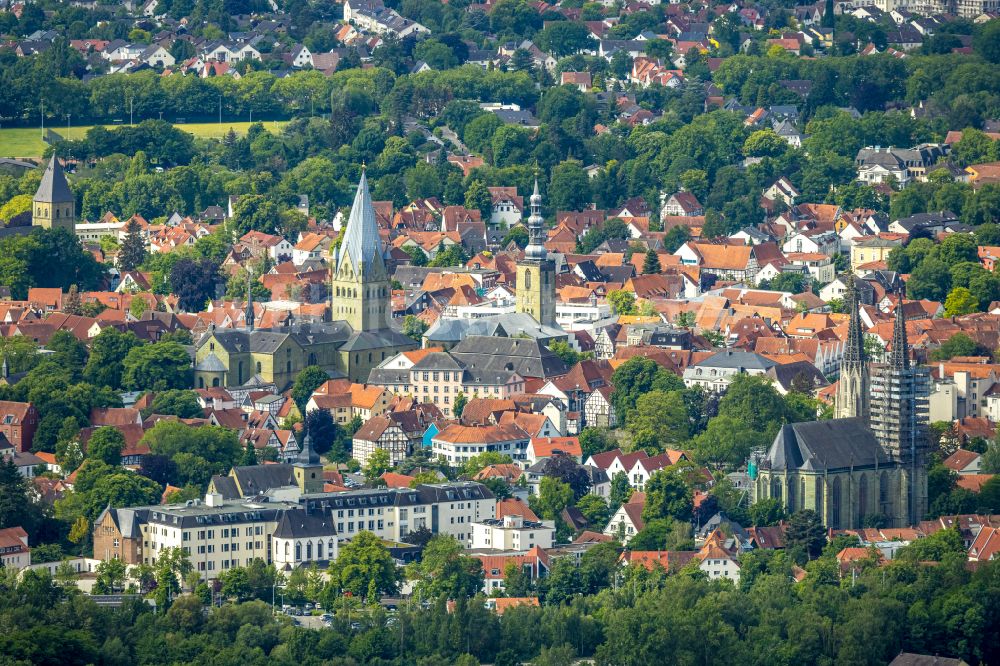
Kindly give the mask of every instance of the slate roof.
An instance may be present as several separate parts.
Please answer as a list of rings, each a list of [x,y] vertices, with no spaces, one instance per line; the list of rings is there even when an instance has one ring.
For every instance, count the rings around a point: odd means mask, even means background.
[[[235,478],[228,476],[216,475],[211,478],[211,483],[215,491],[225,499],[236,499],[240,498],[239,490]]]
[[[472,372],[493,371],[513,371],[524,377],[547,378],[566,374],[568,367],[560,358],[537,340],[524,338],[503,338],[472,335],[466,338],[453,348],[451,353]]]
[[[486,336],[500,338],[521,334],[545,340],[552,339],[564,339],[566,334],[562,329],[543,325],[526,313],[511,313],[471,319],[459,319],[439,317],[425,334],[425,338],[431,343],[455,343],[471,336]]]
[[[855,467],[871,467],[889,464],[890,459],[862,420],[855,418],[845,418],[783,425],[765,457],[765,465],[769,465],[770,469],[813,471],[834,470]]]
[[[308,538],[334,536],[336,532],[333,521],[329,513],[314,513],[299,509],[284,510],[272,536],[279,538]]]
[[[291,464],[273,464],[269,465],[240,466],[232,468],[232,475],[235,476],[236,481],[244,496],[252,496],[266,492],[273,488],[295,485],[294,477]]]
[[[43,175],[39,186],[33,200],[37,202],[54,203],[75,202],[75,198],[69,187],[62,168],[57,157],[54,153]]]
[[[712,355],[696,364],[700,367],[733,368],[748,370],[768,370],[778,364],[756,353],[737,350],[723,350]]]

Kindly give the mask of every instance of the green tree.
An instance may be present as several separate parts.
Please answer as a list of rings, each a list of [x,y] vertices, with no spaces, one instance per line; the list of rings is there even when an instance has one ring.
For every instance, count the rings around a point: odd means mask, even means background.
[[[674,470],[667,468],[653,473],[645,486],[646,496],[646,502],[642,514],[645,521],[649,521],[664,518],[675,518],[679,520],[690,520],[693,509],[693,492],[687,485],[681,475]]]
[[[774,498],[760,499],[752,505],[749,511],[752,526],[770,526],[777,525],[785,516],[780,500]]]
[[[146,245],[142,235],[141,229],[138,223],[134,218],[130,218],[125,227],[126,235],[122,242],[118,255],[118,264],[120,269],[126,271],[132,271],[137,269],[145,262],[146,256]]]
[[[22,476],[10,457],[6,456],[0,458],[0,529],[22,526],[31,533],[40,517],[40,513],[35,505],[29,499],[29,480]]]
[[[329,379],[327,373],[320,367],[313,365],[305,368],[297,375],[291,390],[291,396],[302,415],[306,413],[306,406],[313,393]]]
[[[719,416],[728,416],[745,424],[754,432],[763,433],[767,441],[772,440],[780,427],[787,419],[787,407],[774,387],[770,378],[762,375],[741,374],[734,375],[728,386],[725,394],[719,402],[718,412]]]
[[[680,378],[657,364],[656,362],[644,357],[637,356],[630,359],[616,369],[612,376],[613,391],[611,400],[619,422],[628,423],[629,417],[640,396],[653,391],[667,391],[682,390],[684,386]]]
[[[826,531],[819,517],[813,510],[801,510],[794,513],[789,517],[786,532],[786,549],[790,551],[798,549],[810,560],[820,556],[826,543]]]
[[[532,507],[543,519],[561,521],[560,514],[565,508],[573,503],[574,497],[573,488],[568,484],[551,477],[543,477],[539,484],[539,495],[530,497]]]
[[[182,418],[200,418],[204,417],[204,412],[198,401],[198,394],[192,390],[180,389],[172,389],[155,394],[148,410],[149,414],[172,415]]]
[[[121,453],[125,446],[125,438],[121,431],[112,427],[101,427],[94,431],[87,443],[87,458],[101,461],[111,466],[117,466],[121,464]]]
[[[551,178],[548,190],[549,204],[556,210],[583,210],[592,200],[590,189],[590,180],[584,171],[581,163],[575,160],[567,160],[553,167],[551,171]]]
[[[594,43],[584,23],[571,21],[554,21],[545,26],[536,36],[536,42],[541,49],[559,58],[573,54],[592,47]]]
[[[585,461],[595,454],[610,450],[615,448],[615,443],[608,430],[594,427],[587,427],[582,430],[578,436],[582,452],[582,456]]]
[[[945,316],[950,317],[959,316],[973,313],[979,309],[979,299],[968,289],[964,287],[955,287],[949,293],[945,301]]]
[[[581,354],[574,349],[564,340],[557,340],[549,344],[549,350],[556,354],[568,367],[574,365],[581,359]]]
[[[114,558],[101,561],[96,568],[97,575],[94,587],[94,594],[111,594],[123,591],[127,576],[127,567],[124,561]]]
[[[176,481],[180,484],[192,483],[205,485],[213,474],[225,474],[243,453],[235,431],[215,426],[191,426],[179,421],[162,420],[145,433],[141,441],[148,446],[153,454],[167,456],[176,466]]]
[[[695,459],[702,463],[736,468],[744,464],[753,450],[766,445],[769,441],[766,434],[756,430],[742,420],[729,415],[721,414],[709,420],[706,430],[694,438],[692,443]]]
[[[386,449],[377,449],[369,455],[368,460],[363,469],[363,473],[366,479],[370,482],[381,477],[383,473],[392,469],[389,453]]]
[[[634,409],[628,414],[627,427],[633,435],[638,446],[652,446],[658,452],[668,448],[678,448],[688,440],[690,424],[684,400],[680,391],[666,391],[654,390],[639,396]]]
[[[186,349],[179,343],[162,341],[146,345],[134,347],[129,350],[123,362],[122,382],[125,387],[135,390],[144,390],[163,391],[171,389],[185,389],[191,387],[191,361]]]
[[[610,511],[607,503],[602,497],[592,494],[588,494],[579,499],[576,504],[577,509],[586,517],[591,527],[600,530],[605,526],[610,518]]]
[[[180,307],[184,310],[191,312],[197,312],[202,310],[207,302],[215,295],[216,286],[220,279],[216,264],[210,260],[206,259],[197,260],[183,256],[175,262],[170,269],[169,276],[169,284],[171,292],[177,296]]]
[[[423,336],[430,326],[416,315],[406,315],[403,321],[402,330],[403,334],[418,342],[422,341]]]
[[[1000,63],[1000,29],[1000,21],[992,20],[984,24],[973,38],[973,48],[987,61],[995,64]]]
[[[528,244],[531,239],[525,225],[518,224],[511,227],[500,243],[501,247],[506,247],[512,242],[519,248],[523,250]]]
[[[956,333],[941,344],[939,348],[931,352],[930,358],[935,361],[941,361],[950,359],[956,356],[973,356],[986,352],[974,340],[964,333]]]
[[[649,249],[645,255],[643,266],[643,274],[659,274],[662,270],[657,253],[653,249]]]
[[[411,245],[403,247],[403,251],[410,256],[410,262],[412,266],[422,267],[427,265],[429,260],[426,253],[418,246],[414,245]]]
[[[965,556],[966,551],[961,534],[956,526],[948,529],[940,530],[924,538],[916,540],[907,546],[897,551],[896,558],[905,561],[915,562],[926,561],[942,561],[947,555],[956,555]]]
[[[607,294],[607,300],[616,314],[623,315],[630,315],[635,314],[635,307],[636,297],[634,293],[623,290],[613,290]]]
[[[453,402],[452,411],[453,415],[457,418],[460,418],[465,407],[468,402],[467,398],[463,392],[459,392],[455,397]]]
[[[434,599],[438,598],[455,599],[474,596],[482,588],[483,582],[482,566],[480,560],[464,555],[462,545],[452,536],[443,534],[432,537],[425,547],[420,561],[409,566],[407,570],[408,579],[415,581],[416,588],[421,598]]]
[[[364,531],[359,533],[341,547],[337,558],[328,568],[329,583],[324,593],[324,607],[333,608],[333,599],[341,598],[341,590],[350,592],[357,597],[365,596],[372,582],[378,594],[395,594],[398,588],[399,573],[392,557],[388,550],[376,536],[370,532]]]
[[[486,186],[481,180],[475,180],[469,185],[469,189],[465,191],[465,207],[471,210],[478,210],[482,216],[483,220],[490,220],[490,213],[493,209],[493,198]]]

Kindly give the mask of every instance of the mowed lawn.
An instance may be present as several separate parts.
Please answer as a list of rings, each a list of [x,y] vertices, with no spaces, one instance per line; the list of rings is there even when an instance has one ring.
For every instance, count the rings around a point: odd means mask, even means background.
[[[44,152],[46,145],[42,138],[41,128],[0,128],[0,157],[14,158],[19,157],[40,157]],[[201,138],[222,138],[231,129],[240,135],[245,134],[250,126],[250,122],[224,122],[220,123],[202,123],[180,124],[175,126]],[[82,139],[91,126],[66,127],[52,126],[52,130],[66,139]],[[263,121],[265,129],[277,132],[289,121]]]

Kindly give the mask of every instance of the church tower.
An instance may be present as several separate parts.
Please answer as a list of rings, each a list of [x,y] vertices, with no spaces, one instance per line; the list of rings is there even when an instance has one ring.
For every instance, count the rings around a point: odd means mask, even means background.
[[[324,487],[323,470],[319,455],[313,449],[310,433],[305,429],[302,447],[292,464],[294,478],[302,493],[317,493],[322,492]]]
[[[929,440],[927,427],[930,380],[927,368],[910,363],[902,292],[895,313],[892,347],[888,362],[878,367],[872,378],[871,403],[871,429],[884,450],[898,464],[901,471],[898,502],[899,512],[905,524],[912,525],[923,519],[928,507],[926,461],[929,450]]]
[[[33,199],[33,206],[32,225],[48,229],[55,228],[64,228],[75,234],[75,198],[69,186],[57,157],[54,153],[41,179],[39,187]]]
[[[255,326],[255,314],[252,295],[252,275],[248,269],[247,276],[247,293],[245,311],[245,326],[249,331],[253,331]]]
[[[843,358],[841,362],[838,385],[836,389],[834,418],[860,418],[867,422],[869,418],[869,369],[865,358],[863,336],[859,312],[859,302],[854,275],[848,275],[846,279],[848,288],[847,295],[847,303],[850,313],[848,336]]]
[[[388,328],[390,317],[391,282],[383,256],[382,245],[366,177],[363,170],[341,245],[334,253],[331,287],[333,319],[346,321],[357,332],[370,331]]]
[[[544,243],[543,219],[541,213],[541,198],[536,178],[533,193],[530,198],[531,213],[528,219],[529,243],[525,250],[525,258],[517,264],[517,275],[516,312],[532,315],[541,325],[556,326],[555,305],[555,269],[554,262],[548,258]]]

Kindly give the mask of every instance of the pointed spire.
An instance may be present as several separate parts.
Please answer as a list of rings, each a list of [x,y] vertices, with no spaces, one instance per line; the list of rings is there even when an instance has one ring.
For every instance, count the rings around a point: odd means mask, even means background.
[[[9,376],[9,368],[6,354],[4,354],[2,362],[2,366],[0,366],[0,378],[7,379]]]
[[[253,331],[255,322],[255,315],[252,296],[252,274],[248,268],[247,273],[247,292],[245,316],[245,324],[248,330]]]
[[[356,271],[368,267],[374,258],[381,253],[381,241],[369,190],[364,164],[360,179],[341,246],[338,263],[349,258]]]
[[[899,299],[895,311],[894,326],[892,342],[892,349],[890,357],[890,366],[895,369],[909,369],[908,344],[905,322],[904,306],[905,292],[905,287],[900,290]]]
[[[312,465],[319,464],[320,460],[318,453],[316,453],[312,446],[312,440],[307,428],[305,430],[305,434],[300,451],[296,457],[296,464]]]
[[[61,165],[56,154],[54,153],[43,175],[37,191],[33,198],[33,202],[52,203],[58,203],[75,202],[75,197],[70,189]]]
[[[847,287],[846,300],[850,315],[847,341],[842,364],[842,370],[848,368],[859,367],[865,363],[864,346],[864,341],[859,312],[859,300],[855,282],[856,278],[851,272],[846,275]]]

